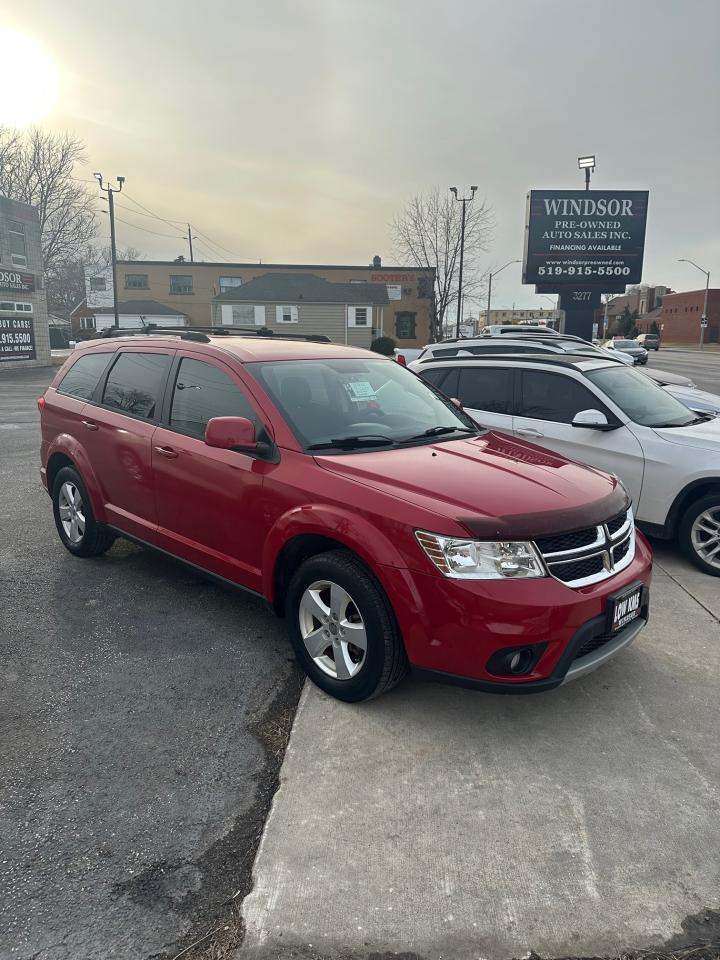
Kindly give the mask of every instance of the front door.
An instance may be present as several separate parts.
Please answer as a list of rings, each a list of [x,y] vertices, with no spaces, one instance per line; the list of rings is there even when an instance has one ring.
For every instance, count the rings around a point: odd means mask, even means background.
[[[624,423],[608,432],[572,426],[572,421],[578,412],[590,409],[600,410],[607,416],[609,423],[618,420],[595,393],[571,376],[539,370],[522,369],[521,373],[519,402],[513,425],[515,435],[546,447],[566,457],[615,474],[623,481],[635,506],[639,503],[643,484],[644,462],[642,447],[632,431]]]
[[[498,367],[467,365],[458,368],[459,379],[455,396],[459,398],[467,412],[481,425],[511,435],[513,427],[512,409],[513,405],[513,388],[515,373],[509,363]]]
[[[263,477],[271,465],[248,454],[209,447],[204,442],[205,429],[210,418],[221,416],[244,416],[254,421],[259,438],[263,437],[264,426],[235,372],[220,361],[182,356],[175,371],[168,422],[157,429],[151,446],[159,526],[159,545],[184,559],[253,590],[261,591],[261,555],[266,523],[262,505]]]

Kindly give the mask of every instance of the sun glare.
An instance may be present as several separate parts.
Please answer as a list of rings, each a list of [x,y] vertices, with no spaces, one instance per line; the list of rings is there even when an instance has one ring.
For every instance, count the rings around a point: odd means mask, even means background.
[[[20,127],[41,121],[53,108],[58,98],[59,86],[57,68],[44,49],[28,36],[0,25],[0,48],[2,52],[0,63],[0,72],[3,76],[0,85],[0,126]]]

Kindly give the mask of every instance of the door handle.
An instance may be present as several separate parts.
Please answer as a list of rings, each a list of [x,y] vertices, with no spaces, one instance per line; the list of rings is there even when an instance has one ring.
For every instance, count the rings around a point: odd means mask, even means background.
[[[527,438],[536,439],[545,437],[543,433],[533,428],[516,428],[516,432],[519,436]]]
[[[153,447],[157,453],[164,457],[168,459],[176,459],[178,455],[177,451],[170,447],[158,446]]]
[[[82,423],[88,430],[95,431],[99,429],[97,424],[90,420],[82,419]]]

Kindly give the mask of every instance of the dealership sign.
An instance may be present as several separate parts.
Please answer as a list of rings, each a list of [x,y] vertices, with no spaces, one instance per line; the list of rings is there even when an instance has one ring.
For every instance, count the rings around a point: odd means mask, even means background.
[[[36,359],[33,325],[32,319],[28,317],[9,317],[0,315],[0,361],[14,361]]]
[[[641,282],[648,197],[648,191],[533,190],[528,194],[522,283],[537,284],[553,290],[567,285],[599,288],[607,290]]]
[[[7,291],[29,293],[35,291],[35,279],[34,274],[10,270],[0,270],[0,291]]]

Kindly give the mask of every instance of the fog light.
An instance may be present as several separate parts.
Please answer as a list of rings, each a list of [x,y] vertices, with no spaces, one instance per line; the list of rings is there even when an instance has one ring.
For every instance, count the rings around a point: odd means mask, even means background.
[[[487,672],[496,676],[520,676],[530,674],[535,668],[547,646],[546,641],[521,647],[514,647],[502,649],[495,652],[488,661],[486,667]]]

